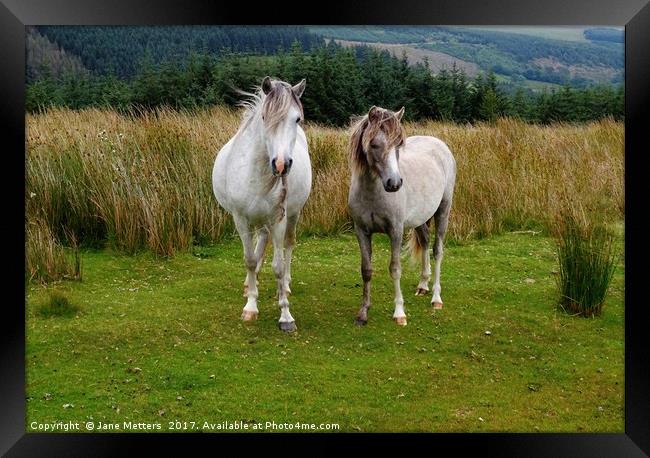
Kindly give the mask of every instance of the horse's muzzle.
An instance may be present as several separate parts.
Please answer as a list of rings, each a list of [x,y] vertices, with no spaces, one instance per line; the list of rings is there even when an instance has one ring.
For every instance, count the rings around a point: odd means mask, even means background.
[[[271,165],[272,171],[274,176],[279,177],[284,176],[288,174],[291,168],[294,159],[289,159],[286,161],[284,161],[280,164],[277,163],[276,159],[271,160]]]
[[[394,192],[398,191],[401,187],[403,183],[403,179],[399,177],[399,181],[395,180],[389,178],[386,182],[383,183],[385,191],[390,192]]]

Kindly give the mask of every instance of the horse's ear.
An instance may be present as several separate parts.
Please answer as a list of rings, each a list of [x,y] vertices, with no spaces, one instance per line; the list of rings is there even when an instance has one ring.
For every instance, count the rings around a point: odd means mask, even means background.
[[[373,105],[370,109],[368,113],[368,119],[371,121],[376,121],[379,117],[380,112],[378,107]]]
[[[263,94],[268,94],[272,89],[272,82],[270,77],[268,76],[267,76],[263,79],[262,84],[262,91],[265,93]]]
[[[405,111],[405,107],[403,106],[399,111],[395,113],[395,117],[396,116],[398,120],[401,120]]]
[[[299,83],[292,87],[292,91],[299,99],[302,95],[305,89],[306,85],[306,79],[302,79]]]

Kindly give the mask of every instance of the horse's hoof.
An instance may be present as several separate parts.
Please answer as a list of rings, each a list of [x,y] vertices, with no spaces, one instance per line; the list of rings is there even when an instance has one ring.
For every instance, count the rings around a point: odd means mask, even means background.
[[[443,308],[443,306],[442,302],[440,302],[434,301],[436,302],[432,302],[433,308],[435,310],[439,310]]]
[[[249,322],[257,320],[259,312],[253,311],[248,311],[244,310],[241,316],[241,320],[245,322]]]
[[[404,317],[395,317],[393,318],[396,324],[400,326],[406,326],[407,324],[407,320],[406,316],[402,316]]]
[[[288,333],[295,332],[297,329],[295,322],[295,321],[291,322],[279,322],[279,326],[280,330],[281,330]]]
[[[367,323],[367,319],[362,319],[358,317],[355,320],[355,324],[358,326],[365,326]]]
[[[428,295],[429,291],[430,290],[426,289],[418,287],[416,290],[415,295],[417,296],[421,296]]]

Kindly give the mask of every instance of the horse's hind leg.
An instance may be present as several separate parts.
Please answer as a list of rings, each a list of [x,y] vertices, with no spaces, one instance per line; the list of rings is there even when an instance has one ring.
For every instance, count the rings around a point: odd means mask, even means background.
[[[414,234],[417,238],[418,244],[421,248],[421,257],[422,267],[420,281],[416,289],[415,296],[426,295],[429,291],[428,285],[431,275],[431,268],[429,252],[429,226],[431,219],[424,224],[416,228]]]
[[[247,270],[247,277],[246,282],[249,286],[247,289],[247,302],[242,312],[241,319],[245,321],[251,321],[257,319],[259,312],[257,306],[258,291],[255,279],[256,275],[255,270],[257,263],[253,247],[253,234],[245,219],[234,215],[234,219],[237,230],[242,241],[244,253],[244,257]]]
[[[256,274],[257,275],[261,269],[263,262],[266,248],[268,244],[269,234],[268,230],[266,228],[262,228],[258,233],[258,237],[256,246],[255,251],[255,255],[257,259]]]
[[[403,227],[392,228],[389,234],[391,245],[391,259],[389,267],[391,278],[393,278],[395,295],[394,300],[395,308],[393,318],[396,323],[401,326],[406,326],[407,322],[407,318],[404,309],[404,303],[400,285],[401,269],[400,255],[403,236]]]
[[[274,225],[271,229],[271,236],[273,244],[274,253],[273,258],[273,270],[277,281],[278,297],[278,301],[281,312],[279,322],[279,326],[282,331],[288,332],[292,332],[296,330],[295,321],[289,310],[289,303],[285,286],[286,265],[284,257],[284,243],[286,235],[287,219],[283,218],[280,222]]]
[[[260,229],[257,233],[257,240],[255,249],[254,253],[257,260],[257,263],[255,271],[256,285],[259,285],[257,278],[263,264],[263,261],[266,248],[268,244],[269,232],[265,227]],[[248,275],[244,283],[244,297],[247,297],[248,281]]]
[[[440,277],[441,273],[441,263],[443,258],[444,244],[444,240],[448,225],[449,216],[451,208],[451,198],[447,199],[443,199],[439,207],[434,216],[436,234],[433,249],[433,254],[435,262],[434,269],[434,279],[432,300],[431,301],[434,309],[442,309],[443,303],[440,295],[441,293]]]

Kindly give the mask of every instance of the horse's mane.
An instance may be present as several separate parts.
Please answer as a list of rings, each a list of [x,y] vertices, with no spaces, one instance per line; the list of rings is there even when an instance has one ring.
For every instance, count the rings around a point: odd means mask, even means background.
[[[243,119],[243,126],[247,125],[256,113],[260,112],[264,118],[267,128],[273,130],[286,115],[292,103],[295,103],[299,109],[301,120],[305,118],[302,104],[300,100],[293,91],[291,85],[282,81],[276,80],[272,80],[272,90],[266,95],[260,86],[254,86],[254,92],[249,92],[238,90],[236,91],[246,97],[237,104],[245,108]]]
[[[400,121],[393,111],[377,107],[374,110],[376,119],[371,122],[368,114],[353,118],[351,125],[352,133],[349,144],[349,157],[353,172],[359,174],[365,171],[368,166],[368,161],[366,155],[370,143],[380,130],[385,134],[387,143],[387,150],[400,146],[404,143],[405,133]]]

